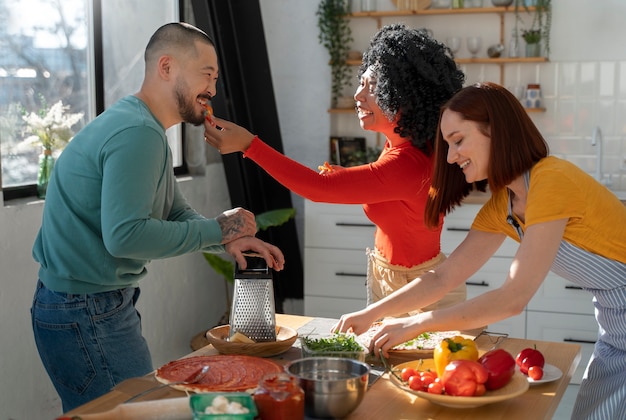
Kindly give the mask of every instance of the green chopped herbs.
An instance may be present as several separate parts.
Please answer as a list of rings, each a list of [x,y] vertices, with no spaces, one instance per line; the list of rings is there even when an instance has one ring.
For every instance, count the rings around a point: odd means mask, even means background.
[[[415,338],[403,343],[402,347],[413,347],[419,349],[423,349],[424,347],[422,343],[430,339],[430,333],[426,332],[424,332]]]
[[[354,335],[342,333],[336,333],[330,337],[324,338],[317,338],[301,337],[304,343],[310,351],[318,352],[322,351],[343,352],[360,352],[364,350],[363,346],[356,340]]]

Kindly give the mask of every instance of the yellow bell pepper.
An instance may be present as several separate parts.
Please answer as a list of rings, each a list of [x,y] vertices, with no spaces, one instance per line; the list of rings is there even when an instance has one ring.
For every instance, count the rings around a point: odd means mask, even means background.
[[[455,337],[443,339],[440,343],[434,350],[433,357],[436,371],[438,376],[441,377],[448,363],[454,360],[466,360],[477,361],[479,356],[477,346],[473,340],[462,336],[453,336]]]

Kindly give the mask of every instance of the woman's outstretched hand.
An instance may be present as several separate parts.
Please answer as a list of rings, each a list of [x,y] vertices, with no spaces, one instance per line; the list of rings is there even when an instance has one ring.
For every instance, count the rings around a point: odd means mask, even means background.
[[[247,150],[255,136],[246,129],[228,121],[213,116],[210,122],[205,122],[204,127],[204,138],[207,143],[217,149],[220,154],[228,154],[236,152],[244,152]]]

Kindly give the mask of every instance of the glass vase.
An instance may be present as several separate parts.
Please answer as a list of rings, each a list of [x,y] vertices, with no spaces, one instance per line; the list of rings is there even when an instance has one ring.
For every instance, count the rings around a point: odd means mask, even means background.
[[[55,162],[55,159],[52,155],[52,151],[49,149],[44,149],[43,153],[39,157],[39,165],[37,183],[37,194],[40,199],[45,199],[47,189],[48,185]]]

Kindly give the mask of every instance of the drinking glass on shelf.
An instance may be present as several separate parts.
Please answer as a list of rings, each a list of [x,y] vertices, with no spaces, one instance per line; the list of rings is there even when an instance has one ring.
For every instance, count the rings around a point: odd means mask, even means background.
[[[467,47],[469,51],[472,55],[472,58],[476,58],[479,51],[480,51],[482,44],[482,38],[478,36],[472,36],[467,38]]]
[[[450,37],[446,39],[446,43],[448,47],[454,55],[456,57],[457,53],[460,49],[461,45],[461,38],[457,36],[453,36],[455,37]]]

